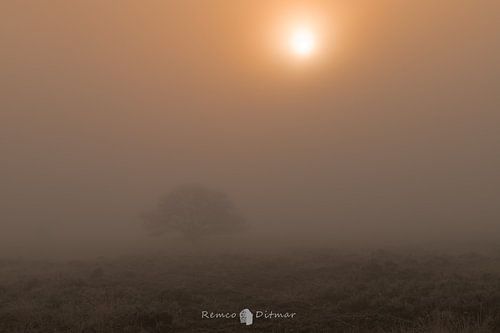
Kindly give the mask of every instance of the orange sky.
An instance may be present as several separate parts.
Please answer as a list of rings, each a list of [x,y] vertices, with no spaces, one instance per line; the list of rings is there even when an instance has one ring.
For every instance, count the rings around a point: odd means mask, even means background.
[[[108,235],[124,224],[133,231],[140,211],[152,205],[160,194],[183,181],[197,181],[229,191],[257,223],[298,225],[297,229],[316,223],[329,232],[350,230],[353,234],[374,230],[407,236],[452,225],[456,234],[496,230],[500,184],[499,77],[500,42],[498,38],[500,5],[493,1],[306,1],[93,1],[5,1],[0,4],[0,169],[0,207],[4,215],[0,223],[0,237],[12,240],[23,230],[62,230],[69,236],[92,234],[96,225]],[[274,25],[298,8],[319,14],[335,38],[302,67],[273,52],[267,43]]]

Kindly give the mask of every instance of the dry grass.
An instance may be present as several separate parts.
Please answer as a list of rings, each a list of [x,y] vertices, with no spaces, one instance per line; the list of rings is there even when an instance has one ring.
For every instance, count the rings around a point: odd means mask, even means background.
[[[293,332],[434,332],[439,333],[500,332],[500,274],[496,267],[500,262],[497,258],[474,255],[458,256],[415,256],[381,253],[365,256],[344,255],[325,253],[262,257],[257,256],[143,257],[109,260],[58,262],[0,261],[0,332],[52,332],[98,333],[127,332],[234,332],[238,331]],[[297,312],[297,317],[287,320],[256,320],[252,327],[246,329],[236,320],[201,320],[201,310],[239,312],[243,307],[281,312]]]

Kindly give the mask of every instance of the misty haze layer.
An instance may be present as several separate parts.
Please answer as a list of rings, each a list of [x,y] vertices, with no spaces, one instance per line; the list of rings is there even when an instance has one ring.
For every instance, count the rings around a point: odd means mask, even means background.
[[[280,15],[283,2],[223,1],[91,1],[5,1],[0,4],[0,254],[10,256],[38,253],[126,250],[151,241],[141,225],[140,214],[152,208],[160,196],[181,183],[196,182],[228,192],[252,225],[251,233],[266,243],[323,244],[370,241],[411,242],[459,239],[491,239],[498,235],[500,212],[500,94],[500,39],[500,3],[492,1],[398,1],[316,2],[338,16],[337,42],[321,60],[304,70],[283,64],[259,44],[267,22]]]

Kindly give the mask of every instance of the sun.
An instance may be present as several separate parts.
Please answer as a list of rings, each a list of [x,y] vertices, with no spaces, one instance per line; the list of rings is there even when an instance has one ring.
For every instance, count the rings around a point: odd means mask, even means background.
[[[311,56],[314,52],[316,47],[316,36],[314,32],[310,27],[300,26],[293,29],[289,37],[289,48],[293,55],[298,57],[303,58]]]
[[[265,41],[271,52],[276,56],[276,60],[284,63],[285,65],[298,66],[297,68],[310,68],[324,63],[330,58],[328,53],[332,50],[334,39],[332,22],[337,23],[336,17],[327,10],[322,11],[313,7],[305,7],[301,6],[287,9],[286,10],[280,9],[280,13],[272,17],[269,23],[263,30],[262,35],[266,35]]]

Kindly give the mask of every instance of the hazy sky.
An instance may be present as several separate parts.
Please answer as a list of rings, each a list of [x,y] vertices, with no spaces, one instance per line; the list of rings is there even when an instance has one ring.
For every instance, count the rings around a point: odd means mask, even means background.
[[[269,225],[324,235],[377,235],[404,239],[410,236],[497,234],[500,214],[500,2],[483,0],[365,1],[245,1],[241,0],[115,1],[32,1],[1,1],[0,10],[0,250],[15,252],[43,238],[55,243],[100,240],[142,237],[138,215],[154,205],[159,195],[184,182],[197,182],[226,190],[255,225]],[[317,53],[304,63],[297,63],[274,51],[269,39],[276,23],[286,19],[290,12],[320,13],[326,38]]]

